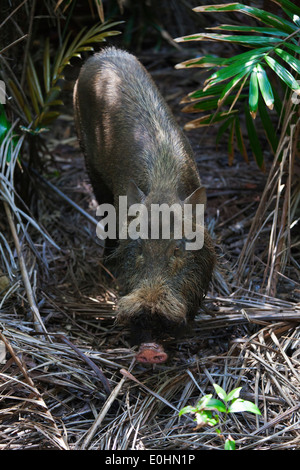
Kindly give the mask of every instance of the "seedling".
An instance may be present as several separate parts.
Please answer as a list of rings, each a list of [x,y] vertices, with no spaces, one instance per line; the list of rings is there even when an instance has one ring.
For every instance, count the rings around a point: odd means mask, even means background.
[[[244,411],[260,415],[261,413],[257,406],[252,402],[239,398],[242,387],[235,388],[227,394],[219,385],[213,384],[215,390],[218,396],[221,400],[212,398],[212,394],[204,395],[199,401],[195,407],[191,406],[187,406],[181,409],[179,413],[180,417],[182,414],[191,413],[195,414],[195,420],[197,423],[195,430],[199,430],[204,426],[217,426],[220,421],[218,414],[215,412],[224,413],[226,417],[229,413],[246,412]],[[224,450],[235,450],[235,440],[229,435],[225,441]],[[221,430],[217,427],[214,431],[221,436]]]

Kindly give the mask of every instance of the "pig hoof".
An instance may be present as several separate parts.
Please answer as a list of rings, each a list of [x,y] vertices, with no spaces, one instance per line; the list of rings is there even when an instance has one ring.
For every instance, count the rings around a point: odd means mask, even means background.
[[[164,351],[162,347],[158,345],[152,345],[152,344],[148,346],[144,345],[138,353],[136,357],[137,361],[143,363],[153,364],[157,364],[165,362],[167,360],[168,356]]]

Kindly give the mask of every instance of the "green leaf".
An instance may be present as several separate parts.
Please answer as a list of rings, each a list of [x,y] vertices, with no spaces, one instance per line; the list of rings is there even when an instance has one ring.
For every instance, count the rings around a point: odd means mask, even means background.
[[[217,133],[216,142],[216,146],[218,146],[221,138],[228,128],[231,123],[232,119],[231,117],[225,121],[220,127]]]
[[[179,416],[180,416],[187,413],[196,413],[197,409],[195,407],[189,406],[187,406],[183,408],[179,411]]]
[[[202,117],[188,122],[184,127],[185,130],[190,130],[198,128],[203,127],[209,126],[219,122],[221,122],[232,116],[234,116],[237,112],[237,110],[233,110],[232,112],[228,113],[229,112],[223,113],[215,113],[208,115]]]
[[[45,105],[44,104],[43,94],[42,93],[38,77],[35,68],[33,61],[30,55],[28,57],[28,68],[27,66],[28,78],[29,82],[36,97],[41,106]]]
[[[205,111],[216,109],[218,101],[218,99],[216,98],[209,98],[211,99],[202,100],[196,103],[191,104],[186,106],[182,108],[182,112],[189,113]]]
[[[295,79],[288,70],[287,70],[273,58],[269,56],[265,56],[265,60],[272,70],[285,82],[287,86],[297,93],[299,93],[300,95],[300,86]]]
[[[294,4],[294,3],[289,0],[273,0],[274,2],[275,3],[279,5],[283,8],[287,9],[288,11],[292,13],[300,16],[300,8]]]
[[[285,32],[289,34],[293,33],[297,29],[294,24],[278,16],[255,7],[251,7],[243,4],[237,3],[228,3],[230,4],[216,5],[208,5],[192,9],[197,12],[239,12],[255,18],[260,21],[268,25]]]
[[[196,406],[197,412],[200,411],[205,408],[207,404],[210,400],[212,397],[212,395],[210,394],[202,397],[198,402]]]
[[[224,88],[222,92],[218,101],[218,105],[219,107],[228,102],[229,98],[228,96],[241,81],[243,78],[244,80],[239,90],[234,97],[231,98],[232,102],[235,102],[235,100],[242,97],[240,94],[248,78],[249,73],[244,74],[244,71],[239,74],[236,75]]]
[[[218,416],[214,417],[212,415],[212,411],[202,410],[200,412],[196,413],[196,417],[195,421],[197,422],[197,427],[201,427],[204,425],[215,426],[217,423],[218,425],[219,420]]]
[[[261,415],[261,413],[257,406],[253,403],[249,401],[238,398],[234,400],[233,400],[231,404],[228,408],[228,412],[232,413],[243,412],[245,411]]]
[[[189,68],[200,67],[212,67],[219,66],[223,65],[225,59],[219,57],[207,55],[202,57],[190,59],[188,60],[175,65],[175,69]]]
[[[9,79],[8,83],[14,98],[20,110],[23,111],[28,122],[29,124],[32,120],[32,118],[30,110],[28,106],[25,102],[25,100],[22,94],[15,83],[10,79]]]
[[[210,33],[201,33],[178,38],[175,39],[176,42],[201,41],[215,41],[228,42],[240,44],[248,46],[276,45],[279,41],[278,38],[273,37],[250,35],[226,35]]]
[[[11,126],[8,121],[6,117],[4,106],[1,103],[0,106],[0,142],[2,142],[4,138]]]
[[[212,418],[212,412],[210,411],[202,410],[196,413],[196,418],[197,424],[206,423]]]
[[[59,70],[63,61],[63,59],[68,42],[71,35],[71,30],[67,35],[61,47],[59,48],[58,53],[54,61],[52,76],[52,85],[55,84],[58,78]]]
[[[285,47],[286,47],[290,49],[297,54],[300,54],[300,46],[287,42],[284,43]]]
[[[52,122],[60,115],[60,112],[58,111],[49,111],[47,112],[42,112],[37,121],[35,122],[34,127],[41,126],[49,125]]]
[[[227,400],[228,401],[230,401],[234,399],[239,397],[240,392],[242,388],[243,387],[239,387],[232,390],[232,391],[228,393]]]
[[[284,113],[282,100],[277,91],[276,87],[275,86],[273,90],[274,96],[274,109],[275,109],[278,116],[281,116],[281,119],[283,123],[284,117]],[[286,88],[284,84],[283,83],[284,87],[282,88]]]
[[[102,42],[106,40],[105,38],[117,35],[121,34],[120,33],[119,31],[107,31],[107,32],[99,34],[97,34],[86,40],[86,44]]]
[[[18,143],[17,137],[12,135],[12,131],[11,127],[12,127],[8,120],[7,120],[4,106],[0,102],[0,135],[1,153],[1,157],[3,155],[7,163],[11,161],[12,154]],[[2,145],[6,139],[5,149]]]
[[[224,87],[223,83],[218,85],[212,86],[207,90],[205,91],[202,89],[193,92],[188,95],[186,99],[182,100],[182,104],[184,102],[196,100],[200,99],[204,99],[219,95],[222,91]]]
[[[260,169],[264,169],[264,160],[263,153],[261,147],[253,121],[248,108],[246,104],[244,105],[244,109],[246,120],[246,124],[250,145],[256,161]]]
[[[26,73],[27,77],[27,81],[29,90],[29,94],[31,99],[31,103],[36,114],[37,115],[39,115],[40,111],[38,102],[36,90],[34,86],[34,80],[32,79],[32,75],[30,70],[28,67]]]
[[[231,122],[231,126],[230,133],[228,141],[228,162],[229,166],[231,166],[233,162],[234,158],[234,130],[235,128],[234,123],[234,119],[232,119]]]
[[[47,100],[46,105],[49,106],[59,106],[64,105],[64,102],[61,100],[53,100],[48,102]]]
[[[279,48],[276,48],[275,51],[277,55],[281,57],[284,61],[288,63],[288,65],[294,69],[297,73],[300,73],[300,60],[295,58],[294,56],[283,50]]]
[[[219,411],[220,412],[226,412],[227,410],[226,406],[225,405],[222,401],[215,399],[210,399],[208,403],[205,406],[206,409],[215,410]]]
[[[227,450],[235,450],[236,446],[235,445],[235,441],[231,439],[226,439],[225,442],[224,449]]]
[[[207,420],[207,424],[210,426],[214,426],[218,424],[219,422],[219,418],[216,414],[216,416],[212,418],[208,418]]]
[[[218,424],[219,422],[219,418],[216,414],[216,416],[213,416],[212,411],[208,410],[202,410],[196,413],[196,421],[198,426],[200,425],[206,424],[210,426],[214,426]]]
[[[258,105],[259,113],[264,130],[268,141],[271,147],[274,154],[275,154],[278,146],[278,139],[273,125],[268,112],[261,99],[260,98]]]
[[[209,98],[207,99],[203,99],[196,103],[193,103],[182,108],[182,112],[188,113],[203,112],[215,109],[220,105],[219,101],[221,101],[217,98]],[[235,96],[228,96],[224,98],[224,102],[220,104],[228,105],[231,105],[236,98]],[[240,95],[240,98],[244,98],[248,95],[243,94],[245,95]]]
[[[83,28],[75,37],[69,45],[69,41],[71,33],[71,31],[67,36],[63,43],[57,56],[54,62],[52,82],[54,84],[59,77],[61,73],[64,68],[69,62],[71,58],[78,55],[88,44],[102,42],[106,39],[104,37],[113,36],[121,33],[118,31],[106,31],[107,29],[112,27],[118,24],[122,23],[122,21],[118,22],[109,22],[101,24],[97,24],[91,28]]]
[[[44,84],[46,93],[48,93],[50,89],[50,47],[49,38],[50,37],[46,38],[44,52],[43,62],[44,72]]]
[[[249,161],[248,156],[244,142],[243,136],[241,130],[239,117],[236,117],[235,120],[235,132],[237,143],[239,150],[243,157],[247,164]]]
[[[255,68],[252,72],[250,77],[249,94],[249,110],[251,115],[254,120],[256,117],[258,106],[258,99],[259,95],[258,86],[257,72],[257,68],[255,66]]]
[[[215,390],[218,396],[226,402],[227,400],[227,395],[224,389],[217,384],[213,384]]]
[[[232,63],[240,61],[241,64],[246,63],[249,61],[256,60],[258,63],[264,55],[273,49],[272,47],[268,46],[266,47],[261,47],[235,55],[226,59],[225,60],[224,65],[228,65]]]
[[[34,129],[30,128],[20,125],[20,130],[21,128],[22,132],[27,133],[33,136],[39,135],[40,134],[44,132],[46,132],[50,129],[37,127]]]
[[[252,72],[252,71],[258,60],[254,59],[248,62],[242,61],[238,61],[230,65],[219,70],[213,74],[205,81],[205,85],[204,90],[206,91],[210,86],[214,86],[220,82],[231,78],[237,76],[239,81],[246,75]]]
[[[266,73],[262,66],[259,64],[257,64],[257,77],[260,90],[267,107],[272,110],[274,106],[274,97],[272,89],[272,87],[269,81]]]
[[[79,31],[73,40],[68,46],[63,55],[63,58],[62,63],[64,63],[72,57],[74,53],[80,45],[86,44],[89,38],[93,35],[95,30],[95,26],[89,30],[85,27]]]
[[[285,32],[281,31],[274,28],[260,27],[247,26],[227,25],[219,25],[221,26],[211,28],[207,28],[213,30],[232,31],[251,32],[263,34],[268,34],[273,36],[286,37],[289,35]]]
[[[78,47],[77,51],[78,53],[81,52],[89,52],[94,51],[94,48],[91,46],[80,46],[82,47]]]

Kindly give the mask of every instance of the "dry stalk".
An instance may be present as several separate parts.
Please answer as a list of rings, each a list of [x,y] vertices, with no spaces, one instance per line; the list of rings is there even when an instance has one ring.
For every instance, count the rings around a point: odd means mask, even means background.
[[[68,444],[66,443],[59,430],[54,419],[47,406],[42,396],[36,387],[33,381],[27,372],[26,367],[15,353],[13,348],[10,343],[5,336],[0,331],[0,337],[7,349],[7,350],[11,355],[15,363],[23,375],[27,384],[31,390],[31,394],[27,400],[29,400],[33,395],[35,398],[34,403],[42,408],[44,415],[49,422],[52,428],[52,432],[51,435],[53,440],[61,449],[68,450],[69,448]]]
[[[19,261],[20,268],[28,300],[33,317],[34,326],[37,332],[42,332],[47,334],[47,331],[44,325],[37,306],[34,297],[25,262],[22,252],[18,236],[8,204],[5,201],[3,202],[8,222],[12,235],[16,249]]]
[[[126,379],[125,375],[111,393],[104,405],[101,411],[92,425],[85,436],[83,443],[78,447],[82,450],[87,449],[90,444],[92,439],[97,431],[101,425],[111,406],[119,394]],[[76,448],[79,445],[77,444]]]
[[[267,288],[267,293],[271,295],[275,295],[277,282],[281,264],[281,261],[284,254],[283,249],[284,244],[286,241],[288,245],[287,249],[289,252],[291,243],[290,242],[290,211],[292,179],[294,168],[294,164],[299,135],[299,122],[295,130],[295,126],[291,126],[291,138],[289,148],[289,155],[288,178],[285,191],[279,232],[278,237],[278,241],[274,255],[274,261],[271,266]],[[284,231],[284,226],[287,229]]]
[[[291,125],[290,123],[295,112],[291,99],[288,102],[277,151],[274,157],[273,163],[270,169],[264,191],[261,197],[259,206],[254,217],[245,243],[239,257],[236,275],[236,280],[244,278],[244,273],[252,257],[253,260],[259,236],[272,218],[272,222],[269,237],[268,259],[266,264],[263,284],[267,277],[267,283],[265,291],[267,295],[275,295],[278,281],[278,277],[284,270],[283,255],[286,259],[289,252],[290,240],[291,210],[291,199],[295,157],[299,132],[299,118],[296,125]],[[267,216],[267,212],[275,198],[275,207]],[[250,277],[256,269],[254,265],[248,276],[248,282]],[[286,170],[288,174],[287,181],[282,180]],[[288,128],[291,130],[291,138],[286,137]],[[280,206],[282,206],[281,218],[279,218],[279,214]],[[282,152],[283,156],[279,163],[279,157]],[[284,251],[284,244],[288,245]],[[288,165],[285,164],[287,159]]]

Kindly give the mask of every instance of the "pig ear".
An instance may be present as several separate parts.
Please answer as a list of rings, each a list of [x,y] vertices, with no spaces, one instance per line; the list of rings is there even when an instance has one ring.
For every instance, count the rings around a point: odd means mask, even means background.
[[[145,194],[140,190],[133,180],[132,179],[129,183],[128,189],[127,192],[127,203],[128,207],[134,204],[143,202],[145,198]]]
[[[191,204],[194,206],[197,204],[204,204],[205,208],[207,199],[206,196],[206,191],[204,187],[199,187],[189,196],[184,200],[184,204]]]

